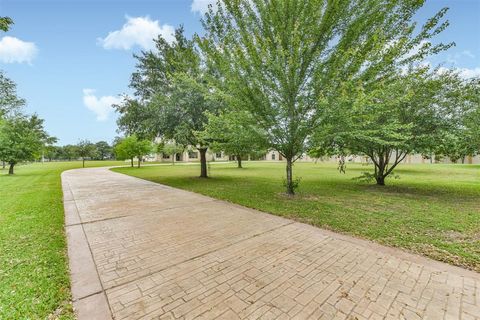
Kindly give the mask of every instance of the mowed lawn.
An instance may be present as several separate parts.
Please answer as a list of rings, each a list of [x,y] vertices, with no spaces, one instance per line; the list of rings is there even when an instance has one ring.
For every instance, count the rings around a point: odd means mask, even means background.
[[[7,170],[0,170],[0,319],[70,319],[74,317],[70,303],[71,298],[69,277],[68,273],[64,227],[64,216],[60,175],[62,171],[83,166],[80,162],[33,164],[17,167],[15,176],[7,176]],[[87,162],[85,166],[99,166],[124,164],[121,162],[99,162]]]
[[[400,165],[396,172],[400,179],[389,179],[385,187],[352,179],[373,168],[358,164],[348,164],[346,175],[339,173],[335,164],[317,163],[296,163],[294,169],[294,174],[302,179],[297,194],[293,199],[283,194],[284,163],[246,162],[243,169],[236,168],[234,163],[224,164],[210,164],[210,179],[199,179],[199,165],[183,165],[112,169],[116,171],[160,183],[196,192],[311,224],[320,227],[372,240],[386,245],[403,248],[438,260],[480,271],[480,165]]]

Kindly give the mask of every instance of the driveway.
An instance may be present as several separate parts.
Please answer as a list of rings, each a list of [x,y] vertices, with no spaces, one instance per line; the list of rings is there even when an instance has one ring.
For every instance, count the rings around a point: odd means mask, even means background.
[[[80,319],[246,319],[480,319],[480,274],[365,241],[331,232],[204,196],[112,172],[106,168],[68,170],[62,174],[68,248],[74,306]]]

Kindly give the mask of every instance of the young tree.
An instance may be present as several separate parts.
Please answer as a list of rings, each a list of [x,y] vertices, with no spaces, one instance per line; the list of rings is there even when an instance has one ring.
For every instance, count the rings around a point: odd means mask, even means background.
[[[374,173],[364,173],[364,178],[373,178],[378,185],[385,185],[385,180],[404,159],[409,153],[429,154],[433,147],[440,145],[446,136],[452,134],[460,119],[466,104],[462,81],[454,74],[446,74],[440,75],[433,73],[424,68],[411,71],[385,82],[381,81],[368,86],[346,87],[337,99],[336,113],[330,115],[330,125],[318,131],[312,142],[318,153],[327,152],[343,155],[347,154],[364,155],[370,158],[374,166]]]
[[[134,158],[137,157],[138,161],[138,165],[139,169],[142,160],[142,157],[148,154],[153,151],[153,146],[151,142],[147,140],[140,140],[134,135],[125,138],[115,145],[114,151],[117,159],[130,159],[132,168],[134,164]]]
[[[172,165],[174,165],[175,161],[175,156],[180,153],[181,153],[185,150],[185,146],[172,142],[164,144],[161,148],[161,153],[167,155],[169,155],[171,158]]]
[[[85,162],[86,158],[93,158],[95,155],[97,150],[94,144],[87,140],[82,140],[76,145],[77,149],[77,152],[78,156],[82,158],[82,167],[85,168]]]
[[[137,139],[135,144],[134,147],[134,151],[137,157],[138,161],[138,168],[140,168],[144,156],[150,154],[154,149],[154,147],[151,141],[147,140],[139,140]]]
[[[112,147],[105,141],[100,141],[96,143],[95,142],[96,151],[97,149],[96,158],[99,160],[111,159],[113,150]]]
[[[437,27],[442,12],[420,29],[418,36],[411,36],[415,28],[412,18],[424,1],[342,0],[337,1],[317,0],[223,0],[216,11],[211,7],[203,22],[206,33],[205,37],[199,40],[199,44],[208,59],[221,74],[220,81],[214,81],[216,88],[235,99],[235,105],[250,112],[267,135],[269,147],[278,151],[286,160],[286,192],[293,196],[296,185],[293,178],[292,167],[294,162],[303,155],[311,135],[322,122],[324,110],[330,107],[329,98],[337,95],[338,88],[346,81],[370,77],[372,82],[392,71],[396,66],[394,62],[414,48],[418,49],[411,59],[418,59],[433,50],[440,50],[444,45],[432,46],[427,40],[446,26]]]
[[[123,160],[130,159],[131,165],[131,167],[133,167],[134,159],[135,156],[132,145],[133,145],[132,141],[133,137],[128,137],[117,141],[114,146],[114,150],[115,158],[118,160]]]
[[[43,127],[43,120],[34,115],[30,116],[18,115],[5,120],[0,123],[0,160],[7,162],[9,165],[9,174],[14,174],[14,166],[20,162],[25,161],[32,161],[39,156],[49,136],[45,131]]]
[[[208,124],[205,131],[199,133],[203,141],[210,141],[211,148],[215,151],[222,151],[229,155],[235,156],[238,164],[238,168],[242,168],[242,158],[246,158],[251,154],[266,153],[267,147],[267,143],[264,132],[256,126],[255,120],[250,113],[243,111],[228,112],[217,115],[208,114]]]

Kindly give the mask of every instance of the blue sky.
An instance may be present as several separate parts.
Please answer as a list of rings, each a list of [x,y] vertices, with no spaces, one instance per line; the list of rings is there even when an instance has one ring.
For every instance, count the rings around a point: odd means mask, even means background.
[[[10,31],[0,36],[0,68],[18,84],[18,94],[28,100],[27,112],[37,112],[46,122],[46,127],[50,134],[60,138],[59,144],[77,143],[81,138],[93,141],[105,140],[110,142],[117,134],[115,121],[116,115],[108,106],[117,100],[119,94],[130,92],[128,86],[130,75],[134,69],[135,61],[132,54],[151,45],[150,36],[160,33],[168,34],[171,29],[183,23],[188,35],[201,31],[200,16],[209,0],[13,0],[0,0],[0,16],[10,16],[16,23]],[[480,75],[480,0],[430,0],[418,14],[418,20],[426,18],[445,6],[450,8],[448,15],[451,26],[436,39],[445,42],[455,41],[457,46],[430,60],[433,64],[442,63],[447,67],[459,68],[465,75]]]

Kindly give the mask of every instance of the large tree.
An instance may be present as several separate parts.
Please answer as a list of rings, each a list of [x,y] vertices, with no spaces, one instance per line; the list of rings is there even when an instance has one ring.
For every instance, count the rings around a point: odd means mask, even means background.
[[[442,49],[444,45],[432,46],[427,40],[443,29],[447,24],[437,24],[445,11],[441,11],[421,28],[417,35],[413,36],[415,25],[411,20],[424,1],[387,0],[223,0],[216,9],[211,7],[203,22],[207,34],[199,42],[204,53],[221,74],[220,81],[214,81],[216,87],[236,100],[235,104],[252,113],[267,136],[270,147],[280,152],[286,160],[286,188],[288,194],[294,194],[295,185],[292,170],[293,163],[303,155],[306,149],[306,143],[318,126],[322,123],[324,110],[331,106],[328,98],[335,97],[342,83],[362,78],[375,81],[394,72],[398,64],[407,64],[409,60],[419,59],[430,52]],[[415,53],[405,59],[405,55],[414,49]],[[402,62],[394,63],[402,57]]]
[[[30,116],[21,115],[17,115],[4,120],[0,124],[0,160],[4,161],[9,164],[9,174],[14,174],[14,166],[20,162],[27,161],[32,161],[39,157],[45,144],[49,137],[45,131],[43,125],[43,120],[34,115]]]
[[[209,71],[202,62],[202,58],[195,45],[194,41],[187,39],[184,34],[183,28],[178,28],[175,33],[175,41],[171,43],[167,42],[162,36],[155,40],[157,50],[145,52],[135,57],[138,59],[137,70],[132,74],[131,86],[135,91],[135,99],[128,99],[116,110],[120,112],[119,128],[130,128],[130,133],[142,132],[143,135],[150,137],[159,137],[166,141],[173,140],[178,144],[189,145],[199,150],[201,167],[201,177],[207,177],[206,152],[209,144],[199,139],[195,132],[203,131],[207,122],[206,111],[215,113],[219,106],[216,101],[208,98],[209,90],[206,86],[205,78]]]

